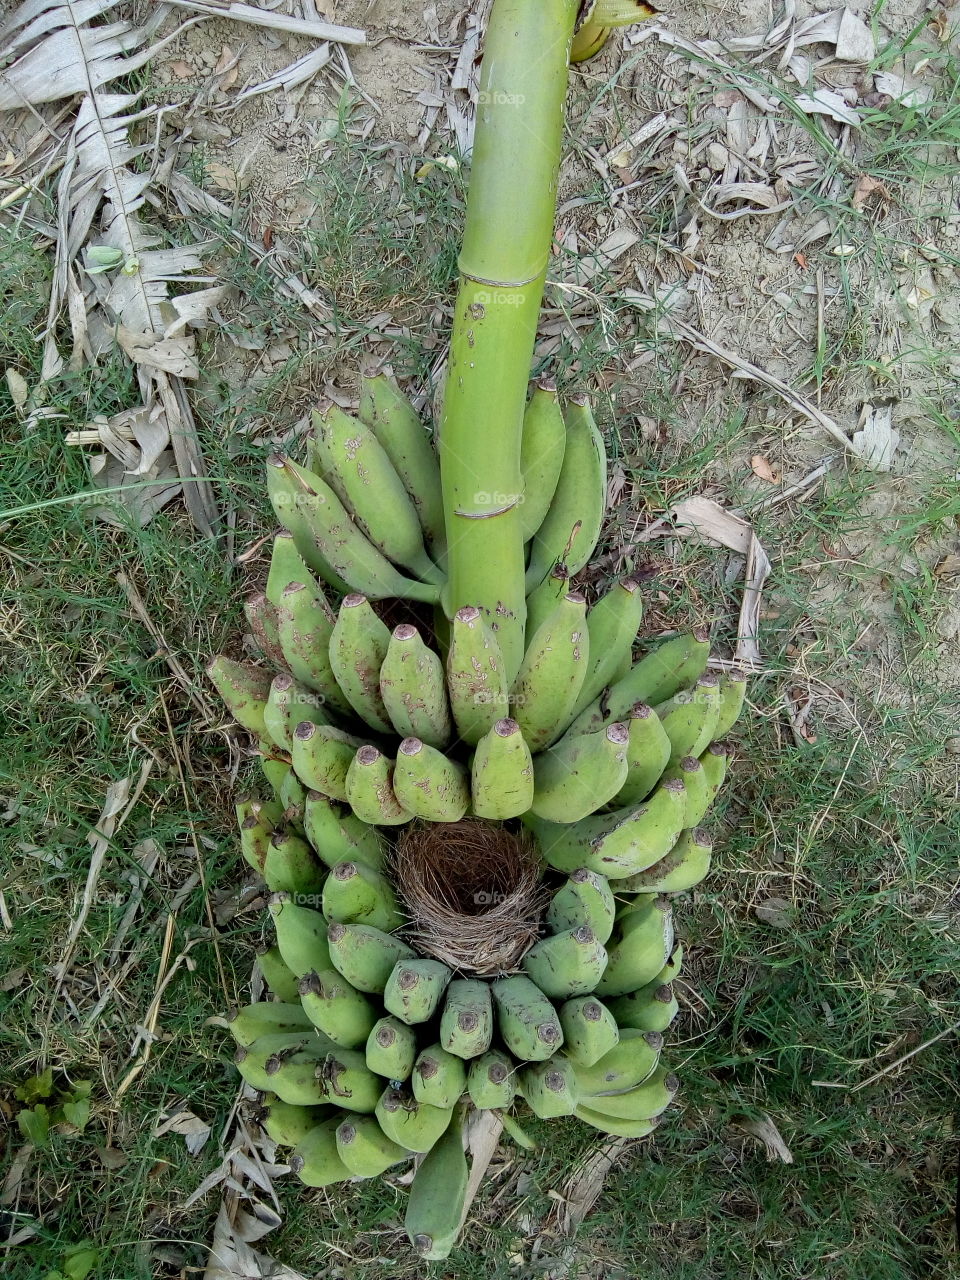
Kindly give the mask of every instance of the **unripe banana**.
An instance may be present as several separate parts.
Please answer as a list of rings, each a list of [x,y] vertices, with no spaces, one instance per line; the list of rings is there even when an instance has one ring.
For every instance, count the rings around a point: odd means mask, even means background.
[[[470,790],[465,769],[440,751],[415,737],[406,737],[400,744],[394,767],[393,784],[397,799],[403,809],[417,817],[435,822],[457,822],[464,816],[470,803]]]
[[[338,686],[329,662],[328,646],[333,627],[333,617],[326,602],[315,588],[304,583],[291,583],[284,590],[278,610],[278,630],[285,663],[296,680],[320,696],[324,704],[343,714],[351,714],[351,708]]]
[[[358,745],[358,739],[330,725],[320,725],[305,720],[296,726],[293,733],[291,757],[294,771],[304,786],[336,800],[344,801],[348,799],[347,779]]]
[[[644,1138],[654,1131],[658,1123],[658,1119],[640,1120],[626,1120],[618,1119],[592,1109],[582,1104],[574,1113],[577,1118],[594,1128],[608,1135],[632,1139]]]
[[[312,1034],[312,1024],[298,1003],[273,1001],[261,1001],[242,1007],[232,1009],[228,1015],[229,1030],[238,1044],[248,1047],[261,1037],[288,1034]]]
[[[326,935],[331,960],[335,968],[359,991],[382,994],[397,961],[414,959],[414,951],[398,938],[369,926],[335,923],[330,926]]]
[[[305,1185],[312,1187],[322,1187],[349,1180],[352,1175],[348,1167],[344,1164],[337,1151],[336,1133],[340,1118],[335,1115],[314,1127],[298,1145],[290,1159],[290,1168]]]
[[[238,825],[242,825],[245,820],[251,817],[256,818],[268,836],[285,822],[285,816],[282,804],[277,800],[264,800],[254,797],[245,797],[235,803],[235,809]]]
[[[459,1113],[450,1121],[417,1170],[408,1200],[404,1223],[407,1234],[418,1255],[425,1260],[442,1260],[448,1257],[458,1237],[465,1210],[469,1178]]]
[[[314,1069],[316,1061],[328,1051],[330,1043],[326,1038],[317,1038],[315,1033],[305,1032],[300,1034],[268,1034],[260,1037],[248,1046],[239,1045],[234,1056],[234,1062],[243,1080],[252,1088],[262,1091],[273,1091],[273,1074],[279,1062],[298,1054],[307,1054]],[[320,1098],[313,1098],[314,1103],[319,1103]],[[269,1064],[271,1074],[267,1074]]]
[[[414,957],[398,960],[390,974],[383,992],[383,1002],[387,1010],[409,1025],[414,1025],[428,1021],[439,1008],[444,992],[452,977],[452,971],[439,961],[427,958]]]
[[[508,692],[503,657],[496,635],[486,624],[479,609],[469,606],[457,611],[453,618],[446,667],[446,684],[453,717],[459,737],[468,744],[475,746],[497,721],[507,716],[509,707]]]
[[[307,794],[304,812],[304,827],[308,839],[323,861],[331,867],[348,860],[362,863],[373,870],[381,870],[385,857],[383,843],[376,829],[362,822],[353,814],[320,793],[312,791]]]
[[[531,816],[524,821],[537,838],[543,856],[550,865],[567,873],[582,866],[613,879],[626,877],[646,868],[664,856],[675,843],[682,829],[685,807],[685,792],[682,783],[669,781],[660,785],[643,805],[614,811],[610,814],[591,817],[570,825],[552,824]]]
[[[523,957],[523,968],[539,989],[550,998],[563,999],[588,993],[594,989],[606,966],[606,951],[588,926],[580,927],[552,935],[538,941]]]
[[[620,1120],[635,1121],[654,1119],[670,1106],[679,1087],[679,1079],[666,1068],[661,1066],[646,1080],[629,1091],[608,1096],[592,1096],[583,1098],[583,1102],[594,1112]]]
[[[615,723],[600,732],[574,737],[568,736],[534,758],[534,794],[531,809],[540,818],[559,823],[574,823],[595,812],[620,791],[627,775],[626,751],[629,737],[629,727],[623,723]]]
[[[590,659],[583,686],[573,712],[576,717],[609,686],[623,678],[630,670],[632,663],[632,650],[642,621],[643,604],[639,581],[628,576],[615,585],[600,598],[587,614]]]
[[[613,930],[615,915],[615,902],[612,889],[606,878],[585,868],[579,868],[572,873],[567,881],[554,895],[545,914],[545,922],[550,932],[555,934],[585,926],[590,928],[600,943],[605,944]]]
[[[592,995],[567,1000],[559,1010],[559,1018],[564,1036],[564,1052],[579,1067],[591,1067],[613,1049],[619,1043],[619,1030],[613,1012]]]
[[[710,867],[712,843],[709,833],[705,829],[693,827],[684,831],[674,846],[665,857],[645,870],[618,884],[618,891],[642,893],[674,893],[686,891],[704,879]]]
[[[418,1102],[446,1109],[452,1108],[465,1091],[467,1078],[467,1070],[461,1057],[449,1052],[440,1045],[436,1044],[422,1050],[415,1062],[412,1073],[412,1087],[414,1095]]]
[[[298,979],[283,960],[278,947],[274,945],[265,949],[258,954],[257,961],[262,977],[277,1001],[290,1004],[299,1003]]]
[[[390,1140],[383,1132],[374,1115],[353,1115],[341,1120],[336,1132],[336,1149],[341,1160],[353,1176],[364,1178],[377,1177],[390,1167],[409,1158],[411,1153]]]
[[[410,821],[412,814],[402,806],[397,797],[393,785],[394,764],[373,745],[363,745],[359,749],[350,764],[345,777],[346,798],[358,819],[373,825],[398,825]]]
[[[340,688],[352,708],[368,726],[381,732],[390,732],[391,724],[380,693],[380,670],[387,652],[390,631],[373,610],[365,596],[352,592],[343,598],[329,641],[329,657],[331,668]]]
[[[681,974],[683,957],[683,945],[677,941],[664,967],[653,981],[658,984],[673,982]]]
[[[262,654],[273,666],[283,665],[283,655],[279,640],[278,620],[276,611],[264,593],[255,593],[246,600],[243,607],[248,627]]]
[[[389,1015],[378,1019],[367,1036],[365,1051],[366,1063],[370,1070],[391,1081],[406,1081],[412,1072],[417,1053],[416,1035],[412,1028],[395,1017]]]
[[[519,1074],[520,1090],[525,1100],[535,1115],[542,1119],[546,1119],[573,1114],[579,1104],[579,1088],[574,1064],[561,1054],[522,1069]]]
[[[551,379],[542,378],[537,385],[525,408],[521,441],[520,467],[523,484],[523,498],[520,513],[524,541],[529,541],[536,533],[545,519],[555,495],[562,467],[566,443],[566,430],[562,412],[558,403],[556,383]]]
[[[265,669],[246,663],[237,662],[219,654],[208,664],[207,673],[234,720],[258,738],[270,738],[264,720],[264,712],[270,689],[271,673]]]
[[[685,803],[683,825],[685,830],[694,827],[701,822],[714,797],[714,793],[707,778],[707,773],[699,759],[691,756],[680,759],[663,774],[664,781],[672,779],[680,781],[685,790]]]
[[[283,531],[274,537],[270,565],[265,590],[267,600],[275,609],[279,609],[283,592],[291,583],[298,582],[315,586],[313,575],[297,548],[294,538],[290,533]]]
[[[325,709],[325,698],[298,682],[287,672],[276,675],[271,684],[264,713],[264,721],[269,735],[273,742],[287,751],[292,750],[292,735],[297,724],[308,720],[322,725],[329,722],[329,716]]]
[[[369,925],[388,933],[402,926],[406,919],[400,908],[390,882],[383,874],[357,862],[345,861],[335,865],[323,886],[322,905],[323,913],[328,921]]]
[[[415,737],[438,749],[446,746],[452,736],[452,723],[448,704],[443,666],[439,657],[425,645],[417,628],[409,624],[401,624],[393,630],[380,671],[380,690],[387,714],[395,730],[403,737]]]
[[[285,819],[289,820],[290,797],[296,777],[288,760],[282,758],[263,742],[260,742],[260,764],[264,776],[280,803]]]
[[[278,948],[285,964],[298,979],[315,970],[322,971],[331,968],[331,963],[327,940],[327,925],[320,911],[296,904],[288,895],[275,894],[269,901],[269,910],[274,922]]]
[[[271,837],[266,848],[263,869],[263,878],[268,888],[273,892],[284,892],[298,897],[315,897],[321,893],[327,873],[325,868],[319,861],[308,843],[290,832],[275,832]]]
[[[339,592],[350,591],[350,587],[322,552],[307,516],[317,501],[316,496],[308,498],[305,485],[291,468],[288,472],[281,458],[272,457],[267,460],[267,489],[275,514],[285,529],[275,538],[267,587],[268,600],[279,608],[281,591],[292,581],[313,582],[313,575],[317,575]],[[304,571],[296,572],[300,565]]]
[[[569,575],[564,564],[558,564],[527,597],[527,614],[525,624],[525,635],[527,645],[540,627],[555,610],[561,601],[571,590]]]
[[[268,825],[258,816],[252,814],[241,821],[239,830],[241,851],[245,861],[262,877],[267,854],[273,832],[272,826]]]
[[[267,1094],[256,1114],[257,1121],[266,1134],[279,1146],[296,1147],[305,1139],[308,1133],[320,1123],[332,1115],[327,1106],[305,1107],[293,1106],[284,1102],[275,1095]]]
[[[277,792],[278,797],[283,807],[285,818],[293,829],[298,832],[302,831],[302,824],[306,795],[306,790],[291,766],[284,762],[284,770]]]
[[[589,643],[585,622],[585,599],[581,592],[570,592],[561,601],[557,608],[534,634],[526,650],[519,672],[510,692],[512,714],[532,751],[537,752],[561,735],[568,723],[582,684],[589,654]]]
[[[730,759],[728,744],[722,741],[712,743],[700,757],[709,793],[708,806],[715,798],[724,782]]]
[[[501,979],[492,984],[492,993],[497,1015],[498,1031],[507,1048],[520,1061],[543,1060],[552,1056],[563,1044],[563,1033],[554,1008],[530,978],[518,975]]]
[[[591,1107],[598,1105],[595,1099],[625,1092],[634,1088],[649,1078],[656,1069],[663,1046],[663,1036],[657,1033],[648,1033],[621,1027],[617,1044],[592,1065],[577,1066],[577,1077],[582,1103]]]
[[[608,961],[606,969],[597,984],[595,992],[602,997],[623,995],[652,981],[662,969],[673,946],[673,924],[669,899],[651,896],[641,897],[630,911],[618,919],[617,927],[607,949]]]
[[[656,981],[637,991],[609,1000],[609,1010],[621,1027],[650,1032],[663,1032],[668,1028],[679,1010],[679,1006],[672,983],[660,983]]]
[[[498,1109],[508,1107],[513,1101],[517,1091],[516,1065],[509,1055],[498,1049],[493,1049],[470,1062],[467,1078],[467,1086],[471,1102],[479,1109]]]
[[[384,1133],[394,1142],[410,1151],[425,1152],[431,1149],[449,1126],[453,1111],[418,1102],[411,1094],[388,1087],[382,1094],[376,1105],[376,1116]]]
[[[731,670],[720,677],[720,704],[717,723],[714,729],[715,738],[724,738],[739,718],[744,704],[747,685],[747,674],[741,671]]]
[[[318,1074],[323,1068],[331,1051],[328,1040],[320,1037],[315,1044],[299,1050],[276,1053],[267,1059],[266,1068],[267,1088],[290,1105],[313,1106],[320,1105],[328,1101],[326,1089]]]
[[[647,798],[659,781],[670,760],[672,745],[655,711],[646,703],[636,703],[631,710],[628,723],[629,735],[626,753],[628,767],[625,783],[614,799],[619,808],[639,803]]]
[[[493,1015],[490,987],[486,982],[470,979],[456,979],[448,985],[440,1026],[440,1043],[445,1050],[463,1059],[473,1058],[485,1053],[490,1046],[493,1033]]]
[[[480,817],[502,821],[519,816],[528,811],[532,802],[534,789],[534,770],[531,752],[516,721],[506,718],[496,722],[477,744],[471,767],[471,788],[473,812]]]
[[[371,430],[358,420],[331,403],[322,410],[313,414],[313,422],[323,456],[330,468],[327,478],[331,486],[368,535],[371,543],[389,560],[407,569],[424,582],[442,583],[444,577],[425,551],[418,513],[389,457]]]
[[[390,562],[364,535],[354,523],[333,489],[315,474],[297,466],[289,459],[274,455],[267,459],[268,493],[278,519],[293,534],[299,551],[311,569],[344,591],[359,591],[372,600],[396,597],[414,599],[433,604],[439,600],[439,587],[432,583],[418,582],[399,573]]]
[[[355,1049],[364,1045],[377,1020],[376,1007],[332,968],[305,974],[298,984],[298,990],[303,1009],[312,1024],[335,1044],[347,1049]]]
[[[369,426],[392,463],[417,509],[421,526],[436,555],[444,545],[445,534],[439,464],[429,430],[425,428],[409,401],[385,374],[362,378],[359,412],[360,419]]]
[[[572,733],[593,732],[612,722],[626,719],[635,703],[660,704],[697,680],[705,669],[709,653],[709,630],[697,627],[692,634],[675,637],[644,657],[620,680],[615,683],[602,698],[597,699],[576,716],[568,730]]]
[[[718,680],[712,675],[701,676],[690,693],[679,692],[673,698],[657,707],[657,714],[671,743],[671,765],[687,756],[699,756],[707,747],[713,738],[719,714],[720,696]]]
[[[384,1080],[367,1068],[363,1053],[338,1047],[329,1052],[316,1070],[316,1079],[324,1088],[326,1100],[348,1111],[369,1114],[374,1113]]]
[[[603,442],[585,397],[574,397],[566,408],[566,445],[559,478],[549,509],[534,538],[527,575],[528,591],[538,585],[558,561],[563,562],[572,577],[589,561],[598,540],[606,501],[606,456]]]

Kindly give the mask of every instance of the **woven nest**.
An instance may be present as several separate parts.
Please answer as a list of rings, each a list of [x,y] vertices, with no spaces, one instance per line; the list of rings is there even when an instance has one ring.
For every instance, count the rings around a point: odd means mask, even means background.
[[[411,922],[407,938],[421,953],[437,958],[457,971],[487,976],[515,972],[523,955],[539,937],[539,924],[550,895],[541,883],[542,866],[533,841],[526,833],[516,834],[499,825],[470,817],[455,823],[417,823],[405,829],[394,850],[393,880],[404,902]]]

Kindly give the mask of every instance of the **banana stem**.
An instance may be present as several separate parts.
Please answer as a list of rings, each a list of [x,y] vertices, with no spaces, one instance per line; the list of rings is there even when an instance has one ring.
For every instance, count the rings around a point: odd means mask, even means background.
[[[523,528],[519,512],[522,495],[520,452],[522,420],[553,227],[570,46],[579,0],[495,0],[486,32],[464,239],[459,261],[461,280],[456,307],[439,440],[449,574],[444,603],[448,617],[464,606],[478,606],[498,635],[509,679],[514,676],[522,661],[525,613]]]

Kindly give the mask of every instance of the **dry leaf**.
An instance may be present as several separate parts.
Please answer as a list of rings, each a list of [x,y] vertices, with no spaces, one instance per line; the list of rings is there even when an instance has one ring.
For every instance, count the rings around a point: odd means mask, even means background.
[[[8,367],[5,372],[5,376],[9,392],[16,408],[20,410],[25,407],[29,399],[29,387],[25,378],[16,370]]]
[[[601,1140],[580,1167],[567,1182],[555,1209],[551,1209],[551,1216],[557,1216],[562,1234],[569,1236],[575,1233],[592,1209],[602,1193],[605,1179],[611,1168],[620,1162],[622,1150],[626,1143],[624,1138]]]
[[[225,164],[218,161],[209,161],[206,166],[206,173],[209,180],[215,187],[235,195],[242,191],[249,183],[249,177],[239,175],[236,170]]]
[[[792,919],[789,902],[782,898],[775,897],[767,899],[764,903],[755,906],[754,911],[757,918],[774,928],[783,929],[788,929],[792,927]]]
[[[775,473],[768,460],[762,455],[757,454],[751,458],[751,467],[754,474],[760,479],[772,484],[779,483],[779,476]]]
[[[188,80],[196,76],[195,68],[183,60],[176,60],[167,64],[168,70],[179,79]]]
[[[844,9],[840,20],[836,45],[836,56],[840,61],[868,63],[873,60],[876,50],[873,35],[869,27],[863,20],[848,9]]]
[[[210,1137],[211,1127],[189,1110],[185,1108],[168,1115],[165,1113],[161,1116],[154,1130],[153,1137],[158,1138],[170,1133],[175,1133],[184,1137],[186,1147],[189,1155],[197,1155]]]
[[[760,1141],[765,1147],[767,1160],[772,1162],[778,1160],[786,1165],[794,1163],[793,1156],[770,1116],[762,1112],[759,1117],[735,1116],[731,1117],[731,1123],[746,1133]]]
[[[862,211],[872,196],[876,196],[884,212],[889,205],[891,200],[890,192],[884,183],[865,174],[860,174],[856,181],[852,197],[853,208]]]
[[[863,465],[873,470],[886,472],[891,469],[893,457],[900,440],[899,434],[892,426],[892,404],[875,406],[867,402],[862,406],[858,428],[852,436],[853,447]]]
[[[950,553],[945,556],[934,569],[934,576],[938,578],[953,578],[960,577],[960,554]]]

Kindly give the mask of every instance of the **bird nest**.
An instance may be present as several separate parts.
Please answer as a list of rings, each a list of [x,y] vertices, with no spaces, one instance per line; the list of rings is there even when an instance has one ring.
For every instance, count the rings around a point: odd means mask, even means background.
[[[415,823],[405,829],[396,845],[393,863],[393,880],[404,902],[410,921],[408,940],[422,953],[440,960],[457,971],[486,977],[516,971],[522,957],[538,938],[541,917],[551,894],[542,885],[542,865],[533,840],[526,832],[514,833],[502,825],[467,817],[456,823]]]

